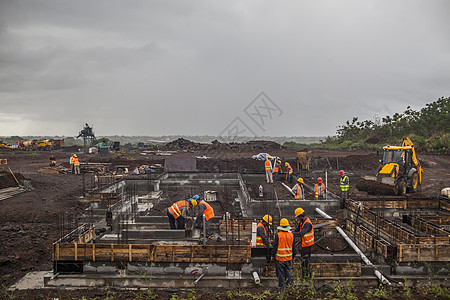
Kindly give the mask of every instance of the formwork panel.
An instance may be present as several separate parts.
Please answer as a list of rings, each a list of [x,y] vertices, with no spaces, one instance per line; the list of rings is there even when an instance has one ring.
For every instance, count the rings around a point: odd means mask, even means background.
[[[410,261],[423,262],[439,261],[442,262],[450,261],[450,244],[400,244],[396,246],[398,247],[397,256],[397,261],[400,262]]]

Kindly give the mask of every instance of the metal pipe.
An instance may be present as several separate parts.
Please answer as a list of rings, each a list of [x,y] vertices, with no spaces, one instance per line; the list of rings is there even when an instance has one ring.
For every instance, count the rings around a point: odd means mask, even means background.
[[[290,187],[285,184],[281,182],[282,185],[294,196],[295,196],[295,194],[291,189]]]
[[[203,245],[206,245],[206,221],[204,213],[202,216],[203,220]]]
[[[327,219],[332,219],[332,217],[325,213],[325,212],[318,208],[315,208],[315,211],[321,215],[323,217]]]
[[[376,277],[384,284],[392,285],[391,284],[383,275],[382,275],[380,271],[376,269],[374,265],[372,263],[365,255],[356,245],[346,234],[339,226],[335,227],[337,230],[354,250],[356,253],[360,255],[363,260],[366,264],[366,265],[374,267]]]
[[[257,224],[256,222],[252,222],[252,247],[255,248],[256,248],[256,238],[257,228]]]
[[[256,284],[260,284],[260,282],[261,282],[258,274],[256,271],[252,273],[254,281]]]
[[[229,219],[229,212],[226,212],[225,216],[226,218],[226,244],[228,247],[229,238],[228,227],[229,229],[228,225]]]
[[[325,200],[327,200],[327,188],[328,186],[327,179],[328,175],[327,177],[328,173],[326,168],[325,170]],[[327,159],[328,161],[328,158]]]
[[[194,285],[195,285],[207,274],[202,274],[194,281]]]

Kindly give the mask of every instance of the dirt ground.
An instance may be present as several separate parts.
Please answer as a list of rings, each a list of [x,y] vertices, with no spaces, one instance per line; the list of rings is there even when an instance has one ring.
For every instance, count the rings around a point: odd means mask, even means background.
[[[34,189],[0,201],[0,278],[3,287],[10,286],[30,271],[51,270],[51,244],[64,234],[88,219],[83,214],[86,205],[78,200],[83,192],[82,176],[68,174],[40,174],[38,170],[48,165],[50,152],[29,152],[17,150],[2,150],[0,157],[8,159],[8,165],[19,178],[29,180]],[[339,195],[339,169],[344,169],[350,177],[350,198],[368,198],[367,193],[356,191],[355,184],[361,175],[374,175],[380,157],[375,153],[349,151],[313,150],[314,162],[312,171],[297,171],[295,161],[296,149],[269,149],[265,151],[259,149],[255,151],[219,151],[214,159],[198,160],[197,169],[207,171],[241,171],[245,169],[250,173],[264,173],[264,162],[252,160],[251,156],[260,152],[268,152],[290,162],[294,169],[295,173],[312,183],[320,176],[325,176],[325,169],[328,170],[329,190]],[[421,192],[407,197],[434,197],[439,195],[442,188],[450,187],[450,155],[418,155],[424,169],[422,188]],[[114,165],[127,165],[135,167],[145,164],[163,163],[163,157],[155,155],[142,155],[138,152],[103,155],[93,154],[79,154],[80,161],[99,162],[110,162]],[[57,297],[64,299],[82,298],[74,291],[69,292],[63,298],[62,291],[44,290],[38,293],[31,292],[35,299],[45,299]],[[173,154],[174,157],[214,156],[214,151],[200,150]],[[68,165],[70,153],[59,150],[54,152],[58,165]],[[103,290],[83,295],[95,298],[97,294],[101,297],[106,294]],[[14,181],[1,180],[2,188],[15,185]],[[252,191],[257,193],[259,185],[252,182]],[[1,172],[0,176],[10,176]],[[280,189],[280,194],[287,192]],[[87,180],[88,188],[91,181]],[[163,294],[162,299],[168,299]],[[117,299],[126,299],[119,296]]]

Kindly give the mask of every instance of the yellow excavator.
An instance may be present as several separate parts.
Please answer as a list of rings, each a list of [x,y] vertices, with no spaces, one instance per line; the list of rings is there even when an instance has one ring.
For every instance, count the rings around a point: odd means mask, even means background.
[[[423,169],[417,157],[413,143],[408,137],[404,137],[402,141],[402,146],[392,146],[388,145],[383,148],[383,155],[380,167],[378,168],[376,176],[363,176],[356,186],[358,190],[368,192],[369,194],[384,195],[388,195],[392,194],[397,195],[403,195],[409,192],[411,193],[420,191],[422,180]]]

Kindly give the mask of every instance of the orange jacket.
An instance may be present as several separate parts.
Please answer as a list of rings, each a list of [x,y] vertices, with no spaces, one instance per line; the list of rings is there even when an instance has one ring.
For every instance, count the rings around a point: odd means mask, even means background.
[[[266,171],[270,171],[272,170],[271,165],[271,164],[270,160],[266,160],[265,163],[265,169]]]
[[[281,231],[277,233],[278,237],[278,245],[276,255],[276,260],[281,261],[288,261],[292,260],[293,256],[293,245],[294,237],[293,233]]]
[[[80,163],[78,158],[74,158],[73,163],[74,166],[80,166]]]
[[[319,193],[319,183],[315,184],[315,199],[318,199]],[[321,193],[323,198],[325,198],[325,187],[324,183],[321,183],[322,187],[322,193]]]
[[[293,172],[293,170],[291,166],[290,165],[289,163],[287,166],[287,172],[290,176]]]
[[[170,208],[169,206],[169,211],[174,217],[176,219],[181,216],[182,212],[181,208],[185,206],[189,206],[189,202],[188,202],[184,200],[182,200],[175,202]]]
[[[198,204],[202,204],[206,206],[206,208],[203,213],[204,216],[205,214],[205,220],[207,221],[212,218],[214,217],[214,211],[210,204],[209,204],[203,200]]]
[[[265,246],[265,244],[264,244],[261,236],[257,236],[256,239],[256,247],[260,248],[264,248]],[[258,226],[257,224],[257,229],[258,227],[262,227],[264,228],[264,232],[267,237],[267,231],[263,224],[261,223],[263,222],[259,222]]]
[[[303,222],[302,227],[307,223],[309,223],[311,226],[311,231],[305,234],[302,238],[302,247],[308,247],[313,245],[314,243],[314,232],[313,225],[309,218],[307,217],[305,221]]]

